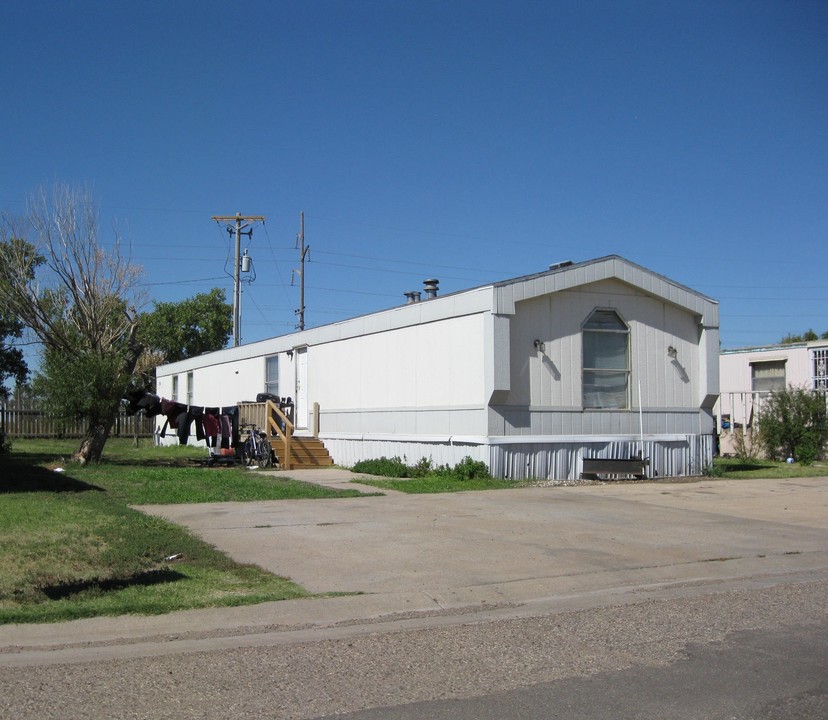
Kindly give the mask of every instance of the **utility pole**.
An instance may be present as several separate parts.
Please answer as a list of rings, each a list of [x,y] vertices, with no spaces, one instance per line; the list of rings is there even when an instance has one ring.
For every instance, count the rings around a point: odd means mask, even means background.
[[[228,223],[226,227],[228,233],[235,236],[234,290],[233,305],[233,347],[240,345],[240,281],[241,259],[240,255],[241,235],[252,237],[252,224],[256,222],[265,222],[265,216],[243,216],[239,212],[234,216],[212,216],[213,221]]]
[[[298,272],[300,277],[300,306],[296,313],[299,319],[297,328],[304,331],[305,325],[304,315],[305,311],[305,262],[307,254],[310,250],[310,246],[305,247],[304,224],[304,212],[300,212],[300,231],[297,237],[297,248],[300,249],[300,264],[301,268]]]

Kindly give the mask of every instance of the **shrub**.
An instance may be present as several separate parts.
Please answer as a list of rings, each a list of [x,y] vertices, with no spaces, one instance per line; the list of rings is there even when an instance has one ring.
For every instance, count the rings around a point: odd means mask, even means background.
[[[469,456],[465,456],[461,462],[456,465],[452,472],[452,474],[462,479],[489,478],[489,474],[488,469],[485,463],[481,461],[475,461]]]
[[[416,478],[425,477],[433,473],[432,460],[429,458],[422,457],[414,466],[409,467],[409,477]]]
[[[723,477],[725,473],[724,469],[712,462],[704,465],[702,469],[702,475],[706,477]]]
[[[412,466],[407,466],[402,459],[396,456],[390,459],[384,457],[373,459],[356,462],[352,469],[355,472],[395,478],[421,478],[430,476],[453,477],[463,480],[490,478],[486,464],[481,461],[475,461],[468,455],[452,468],[448,464],[434,466],[431,458],[422,458]]]
[[[755,435],[751,432],[745,432],[744,428],[738,427],[733,432],[734,444],[737,456],[743,463],[748,463],[753,462],[757,459],[758,455],[755,445]]]
[[[354,472],[390,477],[400,478],[409,477],[409,468],[400,458],[396,456],[390,459],[383,456],[381,458],[365,460],[357,462],[352,468]]]
[[[806,465],[821,457],[828,439],[828,408],[826,404],[826,396],[823,392],[790,386],[783,390],[773,392],[763,406],[759,419],[759,440],[768,457],[775,460],[791,457]]]

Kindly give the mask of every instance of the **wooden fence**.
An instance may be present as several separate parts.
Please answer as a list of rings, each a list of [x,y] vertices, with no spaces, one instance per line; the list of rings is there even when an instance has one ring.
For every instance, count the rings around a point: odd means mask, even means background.
[[[86,423],[82,421],[68,421],[55,419],[42,410],[38,404],[32,400],[14,399],[7,401],[0,401],[0,434],[10,438],[82,438],[86,431]],[[155,418],[145,418],[143,414],[131,415],[121,412],[116,418],[110,437],[139,437],[144,438],[153,437],[155,430]]]

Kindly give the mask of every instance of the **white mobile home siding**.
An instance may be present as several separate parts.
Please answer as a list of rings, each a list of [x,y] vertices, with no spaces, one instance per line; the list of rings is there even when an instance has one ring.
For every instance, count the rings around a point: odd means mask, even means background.
[[[319,433],[337,463],[348,465],[365,458],[397,455],[413,462],[428,456],[436,463],[454,464],[467,455],[488,463],[493,473],[505,477],[578,478],[584,457],[628,457],[639,452],[650,458],[654,475],[698,473],[712,458],[713,434],[712,406],[718,394],[718,304],[619,257],[608,257],[448,295],[216,353],[158,368],[158,393],[168,393],[172,376],[193,371],[195,405],[228,405],[253,398],[265,389],[265,356],[279,355],[279,395],[295,397],[297,357],[306,360],[308,409],[317,405]],[[630,328],[630,406],[621,410],[584,411],[582,399],[582,325],[595,308],[613,308]]]
[[[434,435],[483,434],[485,430],[484,383],[484,318],[482,312],[477,314],[449,318],[319,345],[309,349],[309,384],[320,406],[320,432],[325,433],[380,433]]]
[[[262,356],[228,362],[224,362],[190,370],[193,374],[192,404],[202,406],[226,406],[235,405],[238,401],[255,399],[255,394],[264,390],[265,360]],[[163,397],[171,398],[172,377],[179,376],[179,387],[183,387],[188,370],[184,368],[186,361],[174,364],[183,367],[169,374],[157,374],[157,393]]]
[[[531,435],[640,434],[642,427],[645,434],[691,434],[714,431],[710,409],[701,407],[709,392],[706,376],[700,370],[704,360],[700,352],[700,317],[663,300],[647,295],[616,280],[602,280],[581,288],[516,302],[512,328],[511,356],[512,384],[502,404],[494,405],[489,430],[492,435]],[[628,409],[617,411],[583,411],[582,406],[582,325],[596,308],[612,308],[630,328],[630,392]],[[674,360],[667,355],[670,346],[678,351]],[[535,349],[535,339],[543,342],[543,350]]]

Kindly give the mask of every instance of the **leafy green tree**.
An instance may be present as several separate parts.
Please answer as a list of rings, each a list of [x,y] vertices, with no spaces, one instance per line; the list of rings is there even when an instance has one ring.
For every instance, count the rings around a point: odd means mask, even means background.
[[[0,398],[7,399],[10,395],[10,389],[6,385],[7,380],[12,379],[19,385],[23,384],[26,380],[28,375],[28,368],[21,350],[13,346],[13,341],[22,337],[23,325],[0,308]]]
[[[760,413],[758,429],[760,443],[770,459],[779,459],[791,457],[804,464],[809,464],[822,456],[828,439],[828,407],[826,394],[820,391],[790,386],[782,390],[774,391],[765,402]]]
[[[86,420],[87,430],[74,457],[81,463],[99,460],[142,349],[137,339],[138,319],[137,308],[144,302],[139,289],[141,270],[122,255],[118,238],[105,248],[98,238],[98,215],[89,193],[58,185],[50,195],[42,191],[32,198],[26,217],[18,221],[5,215],[0,230],[0,303],[34,334],[42,346],[41,372],[35,383],[46,404],[57,417]]]
[[[4,303],[0,308],[0,398],[8,399],[12,389],[5,386],[8,379],[13,379],[17,385],[22,385],[28,379],[28,367],[22,351],[14,346],[14,341],[23,337],[24,324],[13,314]],[[26,260],[30,267],[29,278],[33,278],[34,268],[43,263],[44,259],[34,253],[33,248],[14,236],[11,230],[11,226],[4,220],[3,226],[6,231],[2,236],[9,235],[8,240],[0,245],[0,268],[4,267],[11,254],[28,253],[33,256]]]
[[[146,351],[158,354],[166,362],[174,362],[224,348],[232,333],[232,305],[227,303],[224,289],[214,288],[179,302],[154,302],[154,309],[141,315],[138,336]]]
[[[137,338],[144,349],[137,364],[133,389],[155,390],[155,367],[166,362],[174,362],[224,348],[232,333],[232,304],[227,304],[224,289],[214,288],[206,293],[201,293],[177,303],[169,302],[155,302],[153,311],[141,314]]]
[[[828,339],[828,332],[824,332],[820,337],[812,328],[801,334],[789,334],[782,338],[780,342],[782,344],[788,344],[814,341],[820,339]]]

